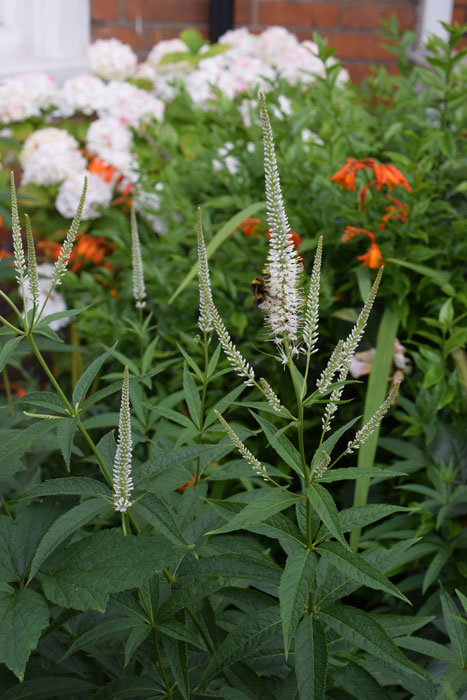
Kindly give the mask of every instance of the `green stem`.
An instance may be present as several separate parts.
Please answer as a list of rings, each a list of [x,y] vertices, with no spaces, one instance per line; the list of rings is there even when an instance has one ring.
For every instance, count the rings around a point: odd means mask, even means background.
[[[198,629],[207,647],[211,654],[214,654],[215,648],[212,641],[207,633],[204,629],[199,619],[196,614],[190,606],[186,606],[185,608],[187,612],[193,621],[195,625]]]
[[[101,470],[107,481],[110,486],[113,486],[113,481],[112,477],[97,448],[94,442],[89,434],[86,429],[81,422],[81,420],[78,420],[78,428],[88,444],[96,458],[99,464]]]

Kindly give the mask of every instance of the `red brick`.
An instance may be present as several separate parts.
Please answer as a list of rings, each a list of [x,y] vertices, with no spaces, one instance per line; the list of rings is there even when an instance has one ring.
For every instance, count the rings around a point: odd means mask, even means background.
[[[259,8],[258,23],[265,25],[280,25],[288,27],[301,27],[312,26],[313,28],[320,27],[334,27],[338,24],[339,8],[338,4],[334,3],[318,3],[285,1],[271,1],[265,0],[259,4]]]
[[[161,41],[178,37],[181,31],[186,28],[186,24],[181,24],[170,27],[153,26],[147,25],[143,27],[144,36],[143,41],[143,49],[146,51],[150,51],[155,44]],[[201,28],[197,27],[197,29],[202,34],[203,38],[208,39],[209,37],[209,28]]]
[[[119,0],[91,0],[91,16],[92,20],[105,21],[114,21],[119,19],[120,15],[120,5]]]
[[[453,11],[453,22],[456,22],[460,24],[464,24],[466,22],[467,16],[467,9],[462,8],[460,7],[456,7]]]
[[[381,20],[383,16],[383,8],[373,5],[360,5],[358,6],[352,5],[341,8],[341,26],[347,29],[377,29],[380,25]]]
[[[462,6],[466,6],[467,4],[467,0],[456,0],[455,5],[455,7]]]
[[[385,8],[383,15],[385,20],[391,17],[391,15],[396,15],[399,21],[399,24],[402,29],[415,29],[417,21],[417,12],[415,6],[406,6],[402,7],[389,7]]]
[[[341,59],[351,58],[362,59],[384,59],[388,60],[391,56],[382,46],[382,38],[372,33],[334,33],[324,32],[323,35],[327,37],[329,46],[336,48],[337,57]]]
[[[209,0],[126,0],[126,18],[133,20],[140,17],[143,21],[164,22],[179,22],[184,24],[191,23],[204,23],[209,21]]]
[[[137,51],[141,49],[143,44],[143,35],[138,33],[133,28],[118,26],[106,25],[104,26],[97,26],[91,27],[91,35],[93,42],[97,39],[103,39],[116,38],[120,40],[124,43],[129,44],[133,49]]]
[[[236,0],[234,4],[234,23],[237,27],[237,25],[249,25],[253,23],[253,0]]]
[[[358,63],[343,64],[344,66],[349,72],[351,79],[354,83],[359,84],[363,81],[363,79],[373,75],[373,71],[371,69],[371,62],[363,63],[358,62]],[[389,73],[393,74],[398,72],[396,63],[383,63],[384,67],[388,70]]]

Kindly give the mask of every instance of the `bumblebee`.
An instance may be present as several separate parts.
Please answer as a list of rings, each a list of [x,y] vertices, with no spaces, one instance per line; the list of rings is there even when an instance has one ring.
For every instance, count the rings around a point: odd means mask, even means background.
[[[253,297],[253,301],[254,307],[261,309],[266,307],[268,301],[267,286],[266,280],[264,276],[256,276],[251,283],[251,292]]]

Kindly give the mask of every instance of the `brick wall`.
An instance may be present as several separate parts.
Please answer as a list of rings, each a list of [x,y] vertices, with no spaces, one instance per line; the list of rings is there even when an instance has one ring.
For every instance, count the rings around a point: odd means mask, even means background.
[[[385,64],[390,70],[395,67],[392,55],[384,51],[377,33],[381,20],[388,18],[391,14],[396,14],[402,27],[414,29],[417,21],[418,0],[234,0],[234,26],[247,26],[253,31],[260,31],[272,25],[282,25],[294,32],[300,39],[311,38],[314,30],[329,38],[330,45],[336,47],[338,56],[349,70],[353,79],[359,82],[369,71],[371,64]],[[116,37],[130,45],[143,58],[154,44],[161,40],[178,36],[179,32],[188,26],[198,28],[207,38],[209,34],[209,0],[91,0],[92,39]],[[467,21],[467,0],[456,0],[453,19],[461,23]]]

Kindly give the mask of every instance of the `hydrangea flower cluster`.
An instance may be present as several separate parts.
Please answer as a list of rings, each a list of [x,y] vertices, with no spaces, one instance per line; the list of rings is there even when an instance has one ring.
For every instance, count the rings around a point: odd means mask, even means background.
[[[55,102],[57,91],[57,86],[53,77],[42,73],[30,73],[4,79],[0,84],[0,123],[7,124],[11,122],[21,121],[32,116],[39,116],[42,110],[48,110]]]
[[[90,67],[92,72],[102,78],[108,80],[124,80],[130,77],[135,73],[137,62],[137,57],[130,47],[117,39],[113,38],[106,40],[98,40],[88,49],[88,56]]]
[[[26,139],[19,158],[23,171],[22,184],[32,183],[39,185],[51,185],[58,184],[67,178],[71,178],[85,169],[86,161],[80,152],[78,141],[63,129],[51,127],[35,131]]]

